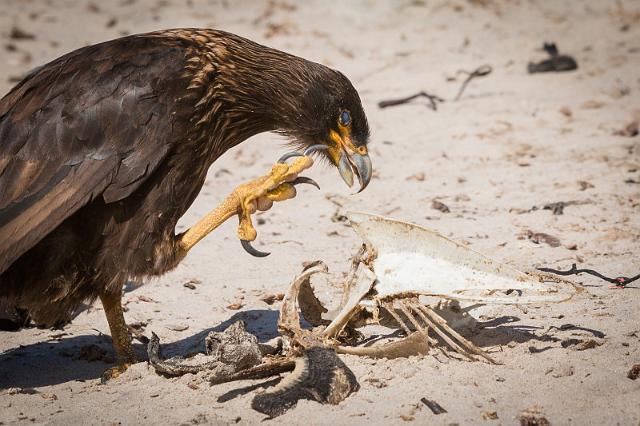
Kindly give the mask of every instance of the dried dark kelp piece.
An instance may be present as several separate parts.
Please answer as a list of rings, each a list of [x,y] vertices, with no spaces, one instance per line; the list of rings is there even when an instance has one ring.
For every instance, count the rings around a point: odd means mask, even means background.
[[[438,103],[445,102],[444,98],[421,91],[413,95],[403,98],[384,100],[379,102],[378,105],[381,109],[405,104],[419,97],[426,97],[429,101],[429,107],[436,112]],[[470,72],[462,70],[458,71],[458,73],[466,74],[467,78],[463,82],[457,94],[453,99],[453,101],[458,101],[469,83],[475,78],[487,76],[492,72],[492,66],[485,64]]]
[[[478,77],[483,77],[489,75],[492,71],[492,67],[488,63],[477,68],[473,72],[469,72],[462,70],[458,72],[462,73],[467,74],[467,78],[465,80],[462,84],[454,100],[455,101],[459,100],[470,81]]]
[[[576,60],[572,57],[568,55],[560,55],[556,46],[555,43],[544,43],[543,48],[549,55],[551,58],[535,63],[530,62],[527,68],[529,73],[554,72],[562,72],[576,70],[578,67]]]
[[[592,200],[573,200],[571,201],[563,201],[546,203],[542,207],[534,206],[527,210],[523,210],[514,208],[510,209],[510,212],[513,211],[519,214],[524,214],[529,213],[540,210],[549,210],[555,215],[563,215],[565,207],[576,205],[583,205],[592,203]],[[589,187],[594,187],[591,185],[586,182],[582,182],[580,185],[585,189]]]
[[[440,404],[433,400],[429,400],[423,397],[419,400],[424,404],[431,410],[433,414],[437,415],[445,413],[447,413],[447,410],[443,408]]]
[[[359,390],[359,385],[352,371],[342,362],[333,349],[321,347],[312,347],[305,351],[303,355],[295,360],[295,368],[293,372],[278,383],[275,387],[257,395],[252,402],[252,409],[267,415],[272,418],[277,417],[296,405],[299,400],[303,399],[312,400],[325,404],[338,404],[353,392]]]
[[[437,110],[437,102],[444,102],[444,99],[436,95],[432,95],[422,91],[415,94],[407,97],[396,99],[384,100],[379,102],[378,105],[381,109],[389,107],[394,106],[405,104],[419,97],[426,97],[429,101],[429,106],[433,111]]]
[[[613,284],[617,288],[623,288],[634,281],[640,279],[640,274],[633,277],[628,277],[620,276],[613,278],[607,277],[596,271],[591,269],[577,269],[576,264],[572,264],[572,268],[566,271],[558,270],[550,268],[537,268],[538,270],[562,276],[576,275],[582,273],[586,273],[597,277],[603,280]]]

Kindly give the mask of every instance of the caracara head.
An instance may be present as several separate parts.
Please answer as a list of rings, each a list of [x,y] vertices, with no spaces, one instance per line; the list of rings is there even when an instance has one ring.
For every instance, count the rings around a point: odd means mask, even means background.
[[[345,75],[324,65],[257,44],[245,39],[225,33],[225,65],[220,67],[221,81],[231,82],[223,88],[230,96],[235,111],[245,114],[241,122],[243,126],[252,125],[252,133],[271,130],[285,135],[295,146],[303,151],[308,148],[320,146],[325,149],[315,150],[336,167],[346,184],[351,187],[357,177],[361,191],[369,184],[372,174],[372,166],[368,153],[369,127],[358,93]]]
[[[349,80],[341,73],[321,65],[304,61],[311,67],[293,75],[300,77],[299,88],[299,96],[286,101],[289,105],[287,121],[282,132],[293,139],[294,143],[301,148],[319,145],[325,149],[318,150],[330,163],[336,166],[342,178],[349,187],[353,186],[355,176],[359,182],[361,192],[369,184],[372,174],[372,165],[368,152],[368,144],[370,133],[367,119],[358,94]]]

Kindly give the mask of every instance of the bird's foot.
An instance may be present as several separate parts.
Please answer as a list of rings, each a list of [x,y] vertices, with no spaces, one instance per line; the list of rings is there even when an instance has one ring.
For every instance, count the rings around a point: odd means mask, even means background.
[[[321,189],[313,179],[298,175],[313,165],[313,160],[309,155],[324,147],[314,146],[301,153],[295,152],[284,154],[272,168],[269,174],[242,185],[232,191],[239,203],[239,223],[237,234],[245,250],[253,256],[262,257],[269,255],[254,248],[250,243],[256,239],[257,234],[250,216],[259,210],[265,211],[271,208],[274,202],[287,200],[295,197],[297,192],[295,186],[299,184],[309,184]],[[292,158],[296,158],[290,164],[285,161]]]
[[[237,187],[217,208],[213,210],[187,231],[178,237],[178,251],[176,259],[181,259],[199,241],[231,217],[239,216],[239,223],[237,234],[245,250],[254,256],[263,257],[269,254],[255,250],[250,243],[256,239],[257,233],[252,223],[251,217],[257,210],[264,211],[270,209],[274,202],[287,200],[296,197],[295,186],[299,184],[310,184],[319,188],[318,184],[309,178],[298,175],[313,165],[313,160],[310,155],[320,149],[324,149],[324,145],[317,145],[309,148],[302,153],[295,152],[286,154],[279,159],[268,174]],[[285,162],[289,159],[294,159],[289,163]]]
[[[134,362],[126,362],[110,368],[106,370],[103,374],[101,379],[101,383],[104,384],[109,381],[118,377],[126,371]]]

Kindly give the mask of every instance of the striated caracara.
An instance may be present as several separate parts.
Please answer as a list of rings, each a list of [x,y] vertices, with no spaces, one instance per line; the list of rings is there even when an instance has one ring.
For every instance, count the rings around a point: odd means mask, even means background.
[[[101,297],[120,364],[125,365],[135,359],[121,307],[121,293],[124,282],[163,274],[176,266],[194,244],[230,217],[239,216],[238,236],[247,250],[254,255],[263,255],[248,244],[257,237],[250,214],[270,208],[273,202],[293,198],[297,183],[315,183],[298,175],[313,164],[311,153],[323,156],[336,166],[346,183],[352,186],[355,176],[364,190],[373,173],[367,151],[369,128],[357,91],[343,74],[326,67],[225,32],[206,29],[175,29],[125,37],[78,49],[32,71],[0,101],[0,305],[16,307],[37,324],[51,326],[69,321],[82,303]],[[286,135],[301,151],[284,156],[267,175],[238,187],[218,207],[184,233],[176,235],[175,226],[199,193],[211,164],[227,150],[258,133],[271,131]]]

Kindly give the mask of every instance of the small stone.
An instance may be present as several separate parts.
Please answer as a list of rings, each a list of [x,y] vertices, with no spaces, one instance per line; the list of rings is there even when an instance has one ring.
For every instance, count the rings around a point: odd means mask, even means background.
[[[431,206],[431,208],[439,211],[443,213],[450,213],[450,211],[449,207],[445,204],[437,200],[433,200]]]
[[[426,173],[420,172],[407,177],[406,180],[409,181],[417,181],[421,182],[425,180],[426,177],[425,174]]]
[[[536,406],[534,406],[522,411],[518,416],[518,420],[520,421],[520,426],[550,426],[550,422],[546,418],[540,411],[540,409]]]
[[[369,378],[365,380],[368,382],[374,387],[378,389],[384,388],[388,386],[386,382],[378,378]]]
[[[53,393],[41,393],[40,396],[44,399],[52,401],[54,401],[58,399],[57,395]]]
[[[144,331],[145,327],[149,324],[148,323],[147,321],[136,321],[128,323],[129,328],[134,330],[140,332]]]
[[[189,327],[188,325],[184,324],[169,324],[165,326],[170,330],[180,332],[187,330]]]
[[[276,301],[282,301],[284,297],[284,293],[269,293],[262,295],[260,298],[260,300],[269,305],[271,305]]]
[[[564,348],[571,348],[572,350],[581,351],[595,348],[602,345],[605,342],[594,339],[587,339],[585,340],[573,338],[567,338],[561,341],[561,346]]]
[[[563,364],[553,367],[547,371],[547,375],[548,374],[550,373],[552,377],[556,378],[567,377],[572,376],[574,373],[574,367],[570,365],[566,364]]]
[[[593,339],[588,339],[584,341],[577,345],[575,349],[578,351],[584,351],[582,350],[592,349],[602,345],[604,343]]]
[[[572,117],[572,112],[570,108],[566,106],[562,106],[559,110],[559,112],[565,116],[565,117],[570,118]]]
[[[414,367],[410,367],[401,371],[400,376],[403,378],[408,379],[413,377],[419,374],[419,369],[418,369]]]
[[[591,188],[594,188],[594,185],[587,181],[581,180],[577,182],[579,186],[581,191],[584,191]]]
[[[7,393],[10,395],[22,394],[29,395],[39,394],[40,393],[37,389],[33,388],[24,388],[15,387],[7,389]]]
[[[183,284],[184,287],[189,289],[194,290],[196,289],[196,285],[201,284],[201,280],[197,279],[193,278],[195,279],[191,279]]]
[[[227,309],[232,310],[237,310],[241,309],[244,305],[241,303],[234,303],[227,306]]]
[[[499,418],[497,412],[494,410],[490,410],[492,411],[484,411],[482,414],[482,418],[485,420],[494,420]]]
[[[628,378],[632,380],[637,380],[640,376],[640,364],[636,364],[632,366],[627,375]]]
[[[536,232],[528,230],[525,235],[531,241],[536,244],[545,243],[551,247],[559,247],[561,244],[559,239],[546,233],[540,232]]]

